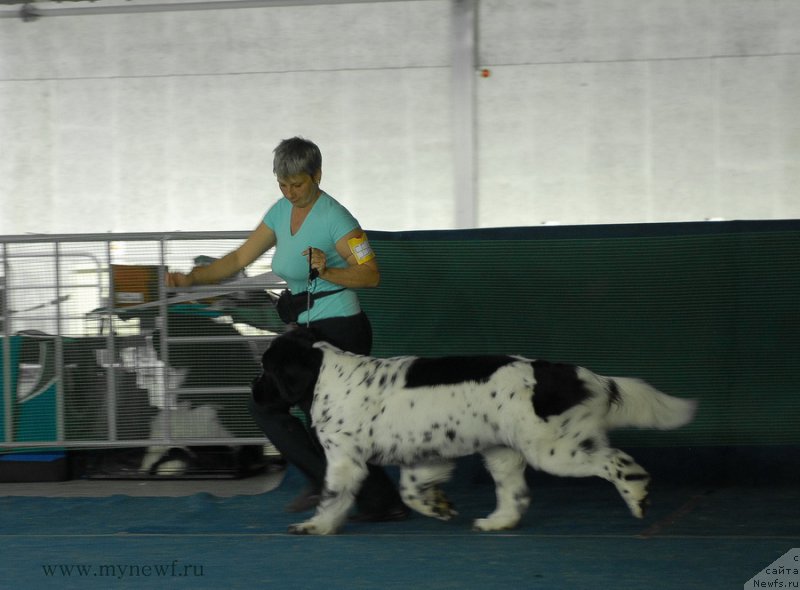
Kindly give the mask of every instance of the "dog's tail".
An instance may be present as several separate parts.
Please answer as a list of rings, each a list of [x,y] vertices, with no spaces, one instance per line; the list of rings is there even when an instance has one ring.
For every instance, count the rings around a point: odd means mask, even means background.
[[[607,416],[608,428],[634,427],[641,428],[652,428],[665,430],[676,429],[691,422],[696,412],[697,401],[671,396],[659,391],[644,381],[638,379],[623,377],[606,378],[606,391],[608,395],[609,410]]]

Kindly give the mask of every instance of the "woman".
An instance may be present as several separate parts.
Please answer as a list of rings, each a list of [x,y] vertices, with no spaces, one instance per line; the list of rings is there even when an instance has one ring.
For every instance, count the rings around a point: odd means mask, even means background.
[[[377,287],[381,279],[378,264],[363,230],[346,208],[320,189],[321,173],[321,152],[315,144],[303,138],[295,137],[281,142],[274,151],[273,170],[284,198],[275,203],[241,246],[208,266],[196,267],[189,273],[168,273],[168,285],[179,287],[217,283],[249,265],[269,249],[275,247],[271,269],[287,282],[288,287],[301,303],[306,300],[310,268],[315,276],[310,289],[313,299],[311,307],[289,319],[311,328],[316,336],[345,350],[368,355],[372,345],[372,329],[368,318],[360,307],[357,295],[352,289]],[[285,403],[259,404],[250,399],[250,410],[258,425],[287,461],[299,468],[309,480],[309,489],[286,507],[290,511],[310,510],[318,503],[324,481],[325,457],[316,437],[293,415]],[[356,520],[374,521],[403,519],[409,514],[391,480],[381,468],[372,467],[357,499],[359,510]],[[311,400],[304,400],[300,406],[308,418]]]

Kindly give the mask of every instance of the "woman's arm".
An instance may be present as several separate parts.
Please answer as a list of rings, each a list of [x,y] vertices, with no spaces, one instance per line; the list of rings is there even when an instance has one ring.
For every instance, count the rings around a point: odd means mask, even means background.
[[[195,267],[187,274],[177,272],[173,273],[167,273],[167,285],[174,287],[187,287],[195,285],[215,284],[243,269],[276,244],[276,238],[274,232],[265,224],[261,222],[237,249],[208,265]]]
[[[322,250],[311,248],[311,266],[319,271],[320,278],[346,288],[368,288],[377,287],[380,282],[380,273],[376,258],[374,256],[360,263],[356,255],[351,249],[348,241],[353,238],[362,238],[366,241],[366,235],[362,230],[357,228],[338,240],[336,244],[337,252],[347,261],[348,266],[344,268],[327,267],[325,254]],[[308,250],[303,253],[308,256]]]

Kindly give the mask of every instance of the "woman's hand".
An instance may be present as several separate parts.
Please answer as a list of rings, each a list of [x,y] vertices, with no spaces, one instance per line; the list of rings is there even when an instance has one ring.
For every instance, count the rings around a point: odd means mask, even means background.
[[[373,288],[378,286],[380,282],[380,271],[374,254],[360,261],[350,247],[349,240],[356,238],[365,240],[366,236],[362,230],[357,228],[340,239],[336,244],[337,251],[347,263],[345,268],[334,267],[327,267],[327,260],[324,251],[314,248],[307,248],[302,254],[310,257],[311,268],[318,270],[320,278],[332,283],[347,288]]]
[[[166,272],[166,283],[168,287],[179,287],[177,288],[191,287],[193,284],[191,273],[187,274],[179,272]]]
[[[320,278],[324,274],[327,268],[327,259],[325,254],[322,250],[310,247],[301,253],[309,259],[309,268],[317,271]]]

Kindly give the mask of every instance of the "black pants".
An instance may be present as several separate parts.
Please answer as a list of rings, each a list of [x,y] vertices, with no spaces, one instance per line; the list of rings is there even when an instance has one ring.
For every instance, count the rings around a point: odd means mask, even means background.
[[[279,451],[286,460],[304,473],[313,487],[322,490],[325,478],[326,462],[324,452],[313,431],[309,429],[296,417],[287,411],[277,411],[273,408],[267,409],[255,403],[251,397],[249,407],[254,420],[269,440]],[[349,317],[325,319],[309,324],[318,337],[342,349],[359,354],[369,354],[372,346],[372,328],[367,316],[363,313]],[[382,468],[368,464],[369,472],[355,501],[361,513],[379,513],[399,506],[402,502],[393,482]],[[308,415],[311,399],[301,409]]]

